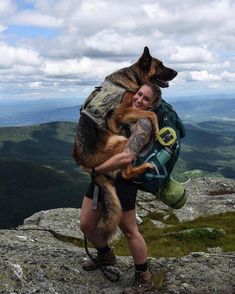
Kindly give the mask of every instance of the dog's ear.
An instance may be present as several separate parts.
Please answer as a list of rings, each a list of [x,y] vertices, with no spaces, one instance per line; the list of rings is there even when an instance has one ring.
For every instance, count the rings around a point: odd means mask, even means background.
[[[140,67],[145,71],[149,70],[151,66],[152,56],[150,54],[148,47],[145,47],[142,55],[138,61]]]

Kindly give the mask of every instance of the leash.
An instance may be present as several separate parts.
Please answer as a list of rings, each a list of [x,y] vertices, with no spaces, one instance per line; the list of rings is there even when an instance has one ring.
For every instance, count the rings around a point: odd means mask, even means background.
[[[101,266],[97,263],[95,259],[89,251],[88,249],[88,245],[86,236],[84,234],[84,244],[85,250],[88,256],[93,262],[97,264],[98,267],[107,279],[113,282],[116,282],[120,280],[120,272],[118,268],[117,267],[109,266]]]

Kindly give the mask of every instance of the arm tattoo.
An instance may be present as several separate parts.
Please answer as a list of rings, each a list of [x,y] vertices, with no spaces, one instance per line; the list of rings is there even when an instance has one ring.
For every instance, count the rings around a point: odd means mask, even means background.
[[[124,146],[124,151],[132,153],[135,156],[139,153],[144,146],[148,143],[152,130],[152,126],[150,121],[147,119],[139,119],[135,125],[134,126],[131,135],[128,140],[125,147]]]

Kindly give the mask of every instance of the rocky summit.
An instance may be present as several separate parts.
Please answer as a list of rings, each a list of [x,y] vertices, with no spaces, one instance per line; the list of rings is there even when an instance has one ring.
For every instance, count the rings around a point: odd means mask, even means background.
[[[123,288],[130,284],[133,273],[132,257],[117,256],[117,269],[120,274],[120,279],[117,283],[109,281],[101,270],[90,272],[83,271],[81,265],[82,261],[87,258],[85,251],[82,245],[83,237],[79,229],[79,221],[80,209],[66,208],[39,212],[25,220],[23,225],[15,229],[0,231],[0,293],[18,294],[43,293],[66,293],[71,294],[104,293],[121,293]],[[194,252],[182,257],[174,257],[150,258],[150,264],[154,277],[156,289],[150,293],[235,293],[235,252],[222,252],[221,248],[210,248],[210,252]],[[189,219],[194,219],[201,216],[235,211],[235,181],[230,179],[201,178],[192,180],[184,184],[188,194],[188,201],[182,209],[175,212],[178,218],[182,221]],[[157,210],[167,213],[166,207],[158,202],[151,195],[140,192],[138,199],[138,217],[139,221],[150,212]],[[121,237],[119,232],[116,238]]]

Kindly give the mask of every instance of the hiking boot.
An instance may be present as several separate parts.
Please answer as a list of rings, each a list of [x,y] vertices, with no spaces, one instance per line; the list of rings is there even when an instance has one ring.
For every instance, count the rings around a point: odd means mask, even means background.
[[[134,277],[133,276],[132,286],[124,289],[122,293],[125,294],[141,294],[150,291],[154,289],[154,283],[152,279],[152,275],[150,271],[148,270],[144,272],[137,272],[136,270]]]
[[[110,266],[115,264],[116,262],[116,258],[114,254],[112,249],[105,253],[100,253],[98,252],[96,256],[95,255],[94,260],[90,260],[92,259],[86,261],[82,264],[82,268],[87,271],[91,271],[101,267],[104,266]]]

